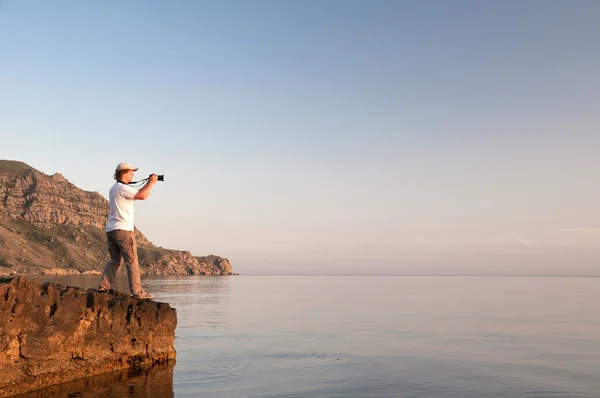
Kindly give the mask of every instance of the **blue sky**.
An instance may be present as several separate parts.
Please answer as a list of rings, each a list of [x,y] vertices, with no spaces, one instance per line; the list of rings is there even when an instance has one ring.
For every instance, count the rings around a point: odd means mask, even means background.
[[[80,188],[107,195],[114,167],[123,160],[138,166],[140,179],[153,172],[166,175],[147,201],[136,203],[136,224],[154,244],[199,255],[214,254],[229,258],[238,273],[385,273],[600,274],[599,160],[600,92],[600,3],[589,1],[133,1],[1,1],[0,8],[0,158],[23,161],[47,174],[59,172]]]

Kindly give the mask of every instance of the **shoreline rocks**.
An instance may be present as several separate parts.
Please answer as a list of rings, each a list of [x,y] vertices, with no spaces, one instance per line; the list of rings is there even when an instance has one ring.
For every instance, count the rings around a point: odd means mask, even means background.
[[[174,337],[177,322],[176,311],[169,304],[135,298],[113,290],[104,293],[94,289],[84,289],[53,283],[39,284],[21,276],[10,278],[0,278],[0,366],[2,373],[0,380],[0,397],[17,394],[84,377],[101,374],[121,369],[136,368],[153,364],[175,361]]]

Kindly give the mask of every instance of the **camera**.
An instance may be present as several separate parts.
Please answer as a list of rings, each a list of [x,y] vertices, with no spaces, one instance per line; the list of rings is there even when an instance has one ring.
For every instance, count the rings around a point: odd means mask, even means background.
[[[164,175],[157,175],[158,179],[158,181],[164,181]]]

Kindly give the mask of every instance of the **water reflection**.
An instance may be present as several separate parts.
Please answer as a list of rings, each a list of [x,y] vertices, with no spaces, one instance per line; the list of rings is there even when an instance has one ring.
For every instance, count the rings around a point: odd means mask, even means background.
[[[186,276],[182,277],[143,278],[143,284],[158,300],[167,302],[179,312],[176,336],[177,364],[172,376],[172,393],[179,398],[279,397],[360,398],[422,397],[437,398],[504,398],[597,397],[600,342],[600,278],[419,277],[251,276],[219,277]],[[84,287],[95,287],[99,277],[53,277],[53,281]],[[118,285],[127,291],[126,277]]]
[[[173,375],[174,363],[169,363],[148,368],[133,370],[124,370],[87,378],[79,379],[71,382],[59,384],[31,392],[14,396],[16,398],[77,398],[81,397],[90,398],[119,398],[123,397],[140,398],[151,398],[160,397],[169,398],[174,396],[173,389]]]
[[[230,298],[231,286],[233,277],[213,276],[172,276],[157,278],[148,278],[143,281],[145,288],[161,301],[167,302],[173,307],[177,309],[178,321],[178,327],[176,331],[176,338],[180,337],[189,328],[201,328],[218,329],[226,326],[229,318],[229,311],[227,303]]]

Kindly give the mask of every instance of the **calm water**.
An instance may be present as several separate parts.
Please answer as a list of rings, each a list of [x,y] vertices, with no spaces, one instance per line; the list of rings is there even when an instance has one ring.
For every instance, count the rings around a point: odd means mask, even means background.
[[[77,383],[70,383],[28,396],[90,397],[94,396],[169,397],[404,397],[416,398],[599,397],[600,391],[600,278],[507,277],[277,276],[190,277],[143,279],[144,286],[159,301],[168,302],[179,311],[176,335],[177,362],[174,367],[149,370],[142,374],[125,377],[112,375]],[[95,287],[98,277],[41,277],[35,280],[52,281],[85,287]],[[117,289],[127,291],[125,280],[120,280]]]

